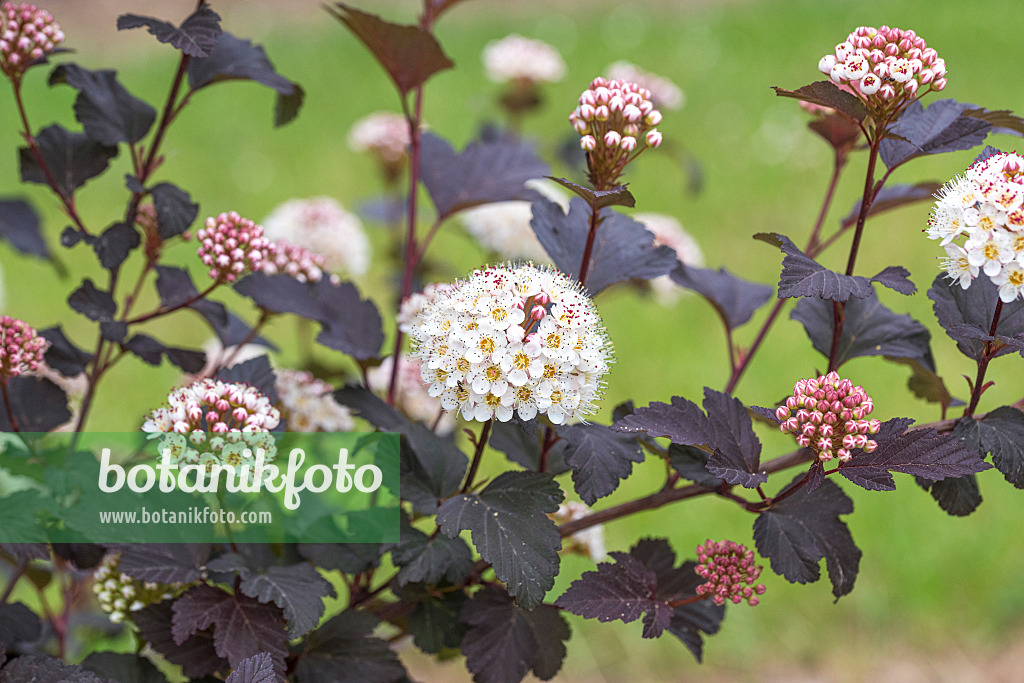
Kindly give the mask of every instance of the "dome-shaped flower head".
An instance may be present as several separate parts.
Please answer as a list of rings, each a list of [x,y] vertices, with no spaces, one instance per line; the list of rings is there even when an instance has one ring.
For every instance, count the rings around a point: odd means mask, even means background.
[[[611,358],[611,345],[592,301],[581,291],[578,283],[559,272],[534,266],[508,264],[479,269],[425,306],[411,332],[413,347],[410,356],[422,361],[422,378],[431,396],[438,397],[445,410],[458,410],[466,420],[510,420],[515,412],[525,421],[543,413],[556,425],[594,412]]]
[[[263,262],[261,271],[267,274],[285,273],[302,282],[318,282],[324,277],[323,269],[327,260],[322,255],[313,253],[303,247],[282,240],[269,243],[266,250],[266,258]],[[341,282],[339,277],[332,274],[329,279],[335,283]]]
[[[382,111],[367,115],[354,123],[348,134],[348,143],[351,150],[358,152],[367,152],[376,158],[384,171],[386,178],[392,181],[396,179],[407,161],[410,142],[409,125],[404,116],[395,113]]]
[[[4,2],[0,4],[0,18],[3,22],[0,28],[0,70],[15,83],[19,82],[26,69],[35,62],[50,54],[64,39],[64,34],[49,12],[38,8],[35,4]]]
[[[553,83],[561,80],[565,72],[565,64],[557,49],[544,42],[513,34],[501,39],[489,42],[484,49],[482,59],[488,78],[495,83],[517,82],[528,84]]]
[[[671,216],[655,213],[636,213],[633,218],[644,225],[647,230],[654,234],[654,246],[667,246],[675,251],[677,259],[685,265],[700,267],[704,264],[703,253],[694,237],[687,232],[678,220]],[[667,274],[650,280],[650,284],[659,303],[666,305],[673,303],[684,290],[675,284]]]
[[[203,227],[196,233],[200,245],[197,252],[204,264],[210,268],[209,273],[210,277],[219,283],[232,283],[246,273],[260,271],[266,259],[269,242],[263,235],[264,231],[263,227],[233,211],[208,218]]]
[[[634,83],[649,90],[651,94],[650,100],[660,109],[670,111],[680,110],[685,103],[685,95],[676,83],[666,78],[644,70],[638,66],[627,61],[617,61],[609,66],[606,70],[607,78],[620,81]]]
[[[142,431],[149,433],[151,438],[162,438],[158,448],[161,456],[165,449],[170,449],[172,463],[179,465],[190,464],[243,465],[247,462],[253,463],[258,448],[263,448],[265,463],[276,458],[276,446],[270,431],[279,424],[281,415],[268,398],[249,385],[205,378],[173,391],[167,396],[168,405],[152,410],[142,426]]]
[[[911,102],[928,92],[942,90],[946,84],[946,69],[944,60],[913,31],[883,26],[878,28],[861,26],[849,34],[846,40],[836,46],[833,52],[822,57],[818,68],[837,84],[848,84],[851,90],[865,105],[876,121],[885,122]]]
[[[798,445],[811,449],[819,461],[826,462],[835,458],[843,462],[851,460],[854,449],[869,453],[877,449],[877,442],[867,437],[878,432],[881,423],[876,419],[866,419],[873,410],[873,401],[860,386],[856,386],[833,371],[826,375],[797,381],[792,395],[776,411],[776,416],[780,421],[780,431],[795,435]]]
[[[354,422],[350,409],[334,401],[333,394],[334,388],[325,382],[313,376],[310,372],[286,369],[275,370],[276,377],[275,386],[281,408],[281,415],[289,432],[339,432],[353,430]]]
[[[23,321],[6,315],[0,317],[0,381],[5,383],[9,378],[20,375],[24,372],[37,370],[43,361],[45,352],[50,344],[45,338],[38,336],[36,330]]]
[[[278,206],[263,222],[266,237],[271,240],[282,241],[304,248],[313,254],[324,257],[323,264],[316,264],[324,270],[333,272],[340,271],[353,276],[364,274],[370,263],[370,246],[359,218],[346,210],[334,199],[327,197],[318,197],[309,199],[292,199]]]
[[[590,88],[581,94],[578,105],[569,118],[573,127],[581,136],[580,145],[587,153],[589,177],[597,190],[606,190],[612,188],[628,163],[648,147],[658,147],[663,139],[656,127],[662,118],[652,101],[650,90],[631,82],[598,77],[591,82]]]
[[[754,553],[741,544],[730,541],[713,542],[709,538],[705,543],[696,547],[698,563],[694,571],[707,581],[696,588],[697,594],[710,596],[716,605],[723,605],[727,599],[736,604],[746,600],[752,607],[760,602],[757,596],[763,594],[767,588],[762,584],[754,584],[761,574],[763,567],[754,563]]]
[[[110,553],[104,557],[93,572],[93,592],[101,609],[109,615],[109,620],[116,624],[121,623],[129,613],[141,610],[149,605],[173,598],[184,586],[180,583],[165,584],[141,581],[119,570],[120,553]]]
[[[1007,303],[1014,301],[1024,290],[1024,157],[1014,153],[998,152],[971,165],[963,175],[955,177],[940,189],[925,232],[929,238],[939,240],[948,255],[941,263],[949,278],[966,290],[982,272],[998,285],[1000,299]]]
[[[510,259],[523,259],[541,262],[549,262],[549,257],[537,238],[531,226],[532,212],[530,203],[523,201],[509,201],[489,203],[461,212],[461,220],[466,229],[481,245],[501,258]]]

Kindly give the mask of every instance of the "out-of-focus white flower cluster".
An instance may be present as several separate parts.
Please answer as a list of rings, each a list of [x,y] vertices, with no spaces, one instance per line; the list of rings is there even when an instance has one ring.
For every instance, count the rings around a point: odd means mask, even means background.
[[[533,84],[558,82],[564,77],[566,66],[558,50],[548,44],[538,40],[526,38],[520,35],[513,34],[501,39],[488,43],[483,52],[483,62],[488,77],[492,82],[501,83],[519,81]]]
[[[410,143],[409,127],[405,118],[399,114],[381,111],[370,114],[358,120],[349,131],[348,138],[349,147],[355,152],[369,152],[385,164],[391,165],[403,162],[407,155],[407,149]]]
[[[57,45],[63,42],[65,35],[50,13],[30,3],[22,3],[2,2],[0,6],[0,18],[3,22],[0,26],[0,70],[11,79],[17,82],[30,64],[53,52]]]
[[[530,225],[532,217],[531,203],[527,201],[506,201],[486,204],[461,212],[461,220],[468,233],[484,247],[503,259],[514,260],[526,260],[542,263],[550,263],[550,259]],[[527,181],[526,186],[564,207],[568,207],[568,199],[552,182],[541,179]]]
[[[409,356],[422,361],[422,379],[446,410],[458,410],[466,420],[484,421],[493,418],[508,422],[516,411],[522,419],[531,419],[541,412],[556,425],[594,412],[613,350],[596,309],[576,282],[559,272],[534,266],[506,264],[479,269],[425,305],[410,332],[414,346]]]
[[[119,567],[120,553],[110,553],[104,557],[93,573],[93,591],[101,608],[109,614],[109,620],[116,624],[123,622],[129,612],[136,612],[151,604],[174,597],[183,584],[162,584],[140,581],[120,571]]]
[[[323,262],[318,267],[331,272],[342,271],[352,276],[362,275],[368,270],[370,259],[370,246],[359,218],[347,211],[334,199],[327,197],[308,199],[292,199],[278,206],[264,221],[265,236],[273,240],[282,240],[292,245],[301,246],[313,254],[323,257]]]
[[[276,378],[275,387],[277,392],[282,416],[289,432],[334,432],[349,431],[353,429],[354,423],[351,412],[348,407],[338,404],[333,397],[333,387],[325,382],[313,376],[311,372],[286,369],[275,370]]]
[[[1000,299],[1007,303],[1014,301],[1024,290],[1024,157],[1017,154],[999,152],[975,163],[961,176],[957,176],[941,188],[931,214],[926,234],[931,239],[939,239],[947,254],[942,264],[950,278],[966,290],[981,271],[998,286]],[[966,236],[963,247],[953,241]]]
[[[397,317],[399,329],[405,334],[411,334],[414,325],[418,323],[421,313],[428,304],[432,304],[437,298],[443,294],[454,291],[455,285],[447,283],[428,283],[421,292],[414,293],[404,299],[401,303]]]
[[[408,358],[404,353],[399,358],[398,374],[396,380],[396,406],[408,417],[427,426],[437,433],[443,435],[449,434],[455,430],[455,419],[451,414],[441,409],[436,398],[429,395],[427,386],[421,379],[422,369],[420,361]],[[378,393],[385,394],[389,386],[393,363],[393,357],[389,356],[377,367],[368,372],[369,385]]]
[[[605,73],[609,79],[635,83],[649,90],[651,94],[651,100],[661,109],[672,111],[678,110],[685,105],[685,95],[678,85],[666,78],[644,70],[638,66],[627,61],[617,61],[609,66]]]
[[[589,557],[596,562],[600,562],[607,558],[603,525],[597,524],[575,533],[564,539],[562,549],[562,553],[575,553]],[[558,525],[583,518],[591,513],[590,508],[582,502],[570,501],[559,506],[556,512],[549,515]]]
[[[654,246],[664,245],[673,248],[679,261],[686,265],[700,267],[704,265],[703,253],[695,239],[690,235],[674,217],[655,213],[637,213],[632,218],[644,225],[654,236]],[[684,290],[674,283],[667,274],[649,281],[659,303],[668,305],[676,301]]]

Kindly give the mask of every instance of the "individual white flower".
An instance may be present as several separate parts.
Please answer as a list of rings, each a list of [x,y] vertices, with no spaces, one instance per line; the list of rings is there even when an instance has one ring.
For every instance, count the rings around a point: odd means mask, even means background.
[[[332,272],[341,271],[351,276],[363,275],[367,270],[370,262],[370,245],[358,217],[344,209],[340,203],[328,196],[308,199],[292,199],[278,206],[263,222],[265,236],[272,240],[282,240],[301,247],[324,258],[322,268]]]
[[[628,61],[617,61],[606,69],[607,78],[611,79],[636,83],[650,91],[652,100],[657,107],[671,111],[677,110],[683,107],[685,103],[685,95],[678,85],[666,78],[644,70]]]
[[[1002,301],[1006,303],[1011,303],[1019,296],[1024,288],[1024,268],[1018,262],[1013,262],[1003,267],[999,274],[992,278],[993,283],[998,285],[999,296]]]
[[[968,255],[968,259],[971,265],[982,269],[985,274],[991,278],[999,274],[1005,264],[1015,259],[1009,237],[1001,232],[985,231],[980,231],[974,233],[966,242],[964,247]]]
[[[517,411],[521,419],[531,419],[540,411],[556,424],[593,413],[600,394],[603,375],[607,373],[612,349],[594,305],[575,282],[562,273],[528,264],[522,265],[505,264],[474,271],[467,280],[458,282],[425,305],[410,332],[414,346],[410,356],[421,360],[424,368],[421,377],[446,410],[459,411],[466,420],[484,421],[493,418],[507,422]]]
[[[686,265],[700,267],[704,266],[704,256],[697,242],[674,217],[656,213],[639,213],[632,216],[654,235],[654,246],[664,245],[673,249],[679,261]],[[668,274],[649,280],[657,301],[663,305],[669,305],[675,302],[684,290],[674,283]]]
[[[408,358],[402,353],[399,357],[399,367],[396,382],[396,406],[408,417],[429,427],[438,434],[447,435],[454,431],[455,421],[451,415],[440,408],[437,398],[449,387],[446,383],[450,373],[443,369],[429,369],[418,360]],[[369,371],[368,380],[370,387],[379,394],[386,394],[389,386],[393,364],[393,356],[389,356],[378,366]]]
[[[513,81],[522,81],[532,83],[552,83],[560,81],[565,73],[565,64],[558,50],[550,45],[540,41],[513,34],[499,40],[489,42],[484,48],[483,61],[488,78],[493,82],[502,83]]]
[[[945,249],[948,257],[943,260],[941,266],[947,270],[947,274],[950,279],[959,284],[963,289],[967,289],[970,285],[974,278],[978,276],[979,270],[977,266],[971,265],[966,251],[960,246],[953,244],[946,244]]]
[[[340,432],[353,430],[354,422],[350,409],[336,402],[333,397],[333,387],[325,382],[313,376],[311,372],[288,369],[279,369],[275,371],[276,380],[275,385],[282,416],[289,432]]]

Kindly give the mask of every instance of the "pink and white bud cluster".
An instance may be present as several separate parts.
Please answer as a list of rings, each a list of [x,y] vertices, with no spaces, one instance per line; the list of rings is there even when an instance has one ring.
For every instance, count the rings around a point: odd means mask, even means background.
[[[569,118],[573,127],[581,136],[580,145],[587,153],[590,178],[598,190],[610,189],[629,162],[646,147],[659,147],[663,137],[656,127],[663,118],[651,100],[651,91],[635,83],[598,77],[593,80],[589,88],[581,94],[578,105]]]
[[[644,70],[638,66],[627,61],[619,61],[610,65],[606,70],[608,79],[635,83],[640,86],[648,89],[651,94],[650,99],[661,109],[672,111],[679,110],[685,103],[685,95],[676,83],[666,78]]]
[[[939,239],[947,254],[941,265],[947,272],[948,277],[966,290],[981,271],[999,287],[999,296],[1003,302],[1010,303],[1024,293],[1024,157],[1015,153],[999,152],[971,165],[963,176],[955,177],[941,188],[929,219],[926,234],[931,239]],[[966,238],[962,246],[953,241],[962,237]]]
[[[867,437],[877,433],[880,427],[879,419],[866,419],[873,410],[873,401],[860,386],[855,386],[847,379],[841,378],[833,371],[824,376],[796,381],[793,394],[776,411],[776,416],[780,421],[780,431],[796,435],[797,442],[801,447],[810,448],[821,462],[826,462],[835,457],[842,462],[849,461],[855,448],[869,454],[877,448],[877,443]]]
[[[263,235],[263,227],[246,218],[241,217],[237,212],[231,211],[207,219],[204,227],[197,232],[197,238],[200,244],[197,252],[204,264],[210,268],[209,276],[217,282],[226,283],[233,282],[246,273],[260,271],[268,254],[269,241]]]
[[[312,253],[323,257],[324,261],[317,266],[326,271],[340,271],[353,276],[363,275],[369,267],[371,252],[369,241],[357,216],[345,210],[339,202],[328,196],[306,199],[292,199],[276,207],[263,222],[266,238],[276,241],[285,241],[290,244],[300,246]]]
[[[321,255],[313,253],[303,247],[283,241],[269,242],[266,251],[266,257],[261,268],[262,272],[269,274],[286,273],[301,282],[318,282],[324,277],[323,269],[326,259]],[[332,273],[328,278],[335,283],[340,282],[340,278]]]
[[[753,607],[759,603],[758,596],[764,594],[766,587],[762,584],[753,584],[761,575],[763,567],[754,563],[754,553],[741,544],[730,541],[715,542],[709,539],[703,544],[696,547],[698,563],[694,571],[707,581],[696,589],[697,594],[710,596],[716,605],[723,605],[727,599],[737,604],[745,600]]]
[[[638,213],[633,215],[634,220],[639,222],[654,235],[653,245],[658,246],[668,246],[674,250],[679,261],[689,266],[702,267],[704,263],[703,253],[695,238],[685,230],[679,221],[671,216],[654,213]],[[669,305],[675,302],[684,290],[675,284],[668,275],[663,275],[649,281],[657,301],[662,305]]]
[[[583,555],[596,562],[601,562],[607,558],[604,530],[604,525],[596,524],[573,534],[563,540],[561,552]],[[570,501],[559,506],[557,511],[548,515],[557,525],[580,519],[589,515],[592,511],[589,506],[581,502]]]
[[[396,379],[395,406],[409,418],[423,424],[439,435],[448,435],[454,431],[456,424],[454,417],[438,405],[437,399],[428,393],[428,388],[421,379],[422,365],[419,360],[411,359],[404,354],[399,354],[398,373]],[[368,380],[370,387],[380,395],[386,395],[389,388],[394,356],[389,356],[380,365],[368,371]]]
[[[878,28],[861,26],[848,35],[846,40],[836,46],[834,52],[824,56],[819,63],[819,70],[826,74],[836,84],[849,84],[852,90],[876,117],[892,114],[927,92],[942,90],[946,84],[946,68],[944,60],[913,31],[885,26]]]
[[[180,583],[166,584],[142,581],[120,571],[119,567],[120,553],[110,553],[103,558],[93,573],[93,592],[101,609],[108,613],[110,622],[117,624],[123,622],[130,612],[140,611],[149,605],[173,598],[184,586]]]
[[[368,152],[377,158],[382,163],[391,165],[403,163],[407,156],[407,150],[410,144],[409,125],[404,116],[395,113],[382,111],[370,114],[356,121],[348,133],[349,148],[356,152]]]
[[[2,22],[0,29],[0,70],[13,81],[18,81],[26,69],[34,62],[53,52],[57,45],[63,42],[65,35],[50,13],[28,3],[3,2],[0,6],[0,18]]]
[[[544,413],[554,425],[595,412],[613,350],[594,305],[581,290],[579,283],[560,272],[530,265],[506,264],[475,270],[468,279],[456,282],[451,290],[441,292],[423,308],[410,333],[413,348],[410,357],[422,360],[422,380],[429,385],[428,394],[439,399],[444,410],[459,411],[465,420],[510,420],[515,412],[525,421]]]
[[[38,336],[36,330],[22,320],[5,315],[0,317],[0,381],[5,383],[9,378],[20,375],[24,372],[37,370],[43,362],[44,355],[50,344],[45,338]]]
[[[275,385],[281,416],[289,432],[334,432],[349,431],[353,429],[354,422],[350,409],[336,402],[333,397],[334,387],[313,376],[311,372],[287,369],[277,369]]]
[[[488,78],[493,82],[499,83],[516,82],[530,85],[534,84],[558,82],[564,77],[566,66],[558,50],[552,46],[539,40],[529,39],[517,34],[513,34],[499,40],[489,42],[484,48],[482,59]]]

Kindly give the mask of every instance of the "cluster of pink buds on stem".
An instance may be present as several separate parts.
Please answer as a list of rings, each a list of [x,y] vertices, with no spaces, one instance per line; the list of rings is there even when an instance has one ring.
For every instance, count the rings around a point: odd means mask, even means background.
[[[15,83],[19,82],[25,70],[33,63],[51,53],[64,39],[64,34],[49,12],[27,3],[16,4],[4,1],[0,6],[0,16],[4,24],[0,28],[0,70]]]
[[[45,338],[38,336],[36,330],[23,321],[5,315],[0,317],[0,381],[5,383],[10,378],[19,375],[23,372],[36,370],[42,362],[45,352],[50,344]]]
[[[877,443],[867,436],[879,432],[880,422],[876,419],[865,419],[873,411],[873,401],[860,386],[856,386],[833,371],[820,377],[797,381],[792,395],[776,411],[777,418],[781,421],[780,430],[784,432],[794,434],[799,445],[811,449],[822,463],[836,457],[842,462],[849,461],[855,448],[869,453],[877,449]]]
[[[707,581],[695,589],[698,595],[710,596],[716,605],[723,605],[726,600],[731,600],[735,605],[745,600],[752,606],[759,604],[758,595],[762,595],[767,588],[762,584],[753,584],[760,577],[763,567],[754,563],[754,553],[741,544],[730,541],[715,542],[709,539],[704,544],[698,545],[696,551],[699,564],[695,568],[696,573]]]
[[[243,274],[260,270],[268,256],[269,241],[263,235],[263,227],[233,211],[206,219],[205,227],[196,232],[200,245],[197,253],[208,268],[210,277],[220,283],[232,283]]]
[[[282,241],[269,243],[261,270],[267,274],[286,273],[301,282],[318,282],[324,277],[323,269],[325,265],[325,257],[313,253],[301,246],[295,245]],[[340,282],[338,275],[330,275],[331,282]]]
[[[656,128],[662,117],[652,102],[650,91],[634,83],[597,77],[593,80],[589,88],[580,95],[579,104],[569,117],[573,127],[581,135],[580,146],[587,154],[589,177],[596,190],[612,189],[628,163],[648,147],[658,147],[662,141],[662,135]]]
[[[862,26],[850,33],[846,40],[836,46],[834,52],[826,55],[819,61],[819,69],[837,84],[848,84],[852,92],[862,100],[876,121],[885,122],[911,102],[930,91],[941,91],[946,85],[946,69],[944,60],[913,31],[883,26],[879,28]]]

